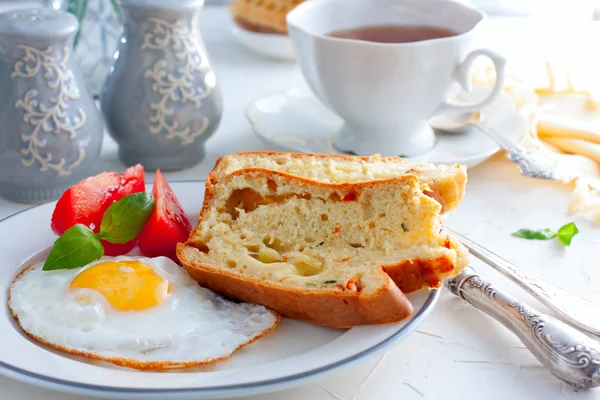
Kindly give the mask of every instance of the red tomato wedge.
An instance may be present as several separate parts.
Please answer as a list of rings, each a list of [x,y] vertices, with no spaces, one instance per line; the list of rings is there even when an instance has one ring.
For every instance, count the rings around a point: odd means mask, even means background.
[[[85,179],[65,191],[57,203],[51,219],[51,229],[58,235],[62,235],[64,231],[77,224],[83,224],[91,228],[94,232],[98,232],[104,212],[114,202],[127,195],[145,190],[144,168],[139,164],[129,168],[122,174],[114,172],[105,172]],[[136,245],[137,239],[124,244],[113,244],[102,241],[105,251],[105,255],[113,256],[127,253]]]
[[[167,256],[177,261],[175,253],[177,243],[186,241],[190,233],[192,227],[179,202],[172,190],[167,181],[159,170],[157,170],[153,187],[152,193],[156,201],[156,206],[152,216],[139,236],[139,241],[138,245],[143,254],[148,257],[163,256]]]

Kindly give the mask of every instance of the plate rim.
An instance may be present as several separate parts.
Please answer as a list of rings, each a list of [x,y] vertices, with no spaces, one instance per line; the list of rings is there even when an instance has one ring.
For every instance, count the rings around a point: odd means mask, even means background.
[[[260,388],[270,388],[292,384],[314,378],[348,365],[384,349],[402,337],[412,332],[432,310],[440,296],[442,289],[437,288],[430,291],[421,308],[413,314],[410,320],[391,335],[366,349],[337,361],[291,375],[257,381],[227,385],[180,388],[119,388],[112,386],[89,384],[70,380],[51,377],[14,366],[0,360],[0,374],[13,379],[40,387],[78,394],[97,395],[121,395],[126,396],[147,395],[188,394],[207,395],[221,392],[221,396],[226,394],[222,392],[249,392],[254,390],[258,394]],[[0,219],[0,224],[12,218],[31,210],[55,202],[51,201],[29,207]],[[173,180],[169,184],[192,183],[205,183],[204,178],[203,179]],[[146,182],[147,187],[152,182]]]

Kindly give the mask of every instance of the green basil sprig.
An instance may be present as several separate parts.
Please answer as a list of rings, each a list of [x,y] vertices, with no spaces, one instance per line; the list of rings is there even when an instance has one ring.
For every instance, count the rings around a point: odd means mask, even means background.
[[[550,240],[556,238],[565,246],[569,246],[573,238],[579,231],[575,223],[571,222],[560,227],[558,231],[554,231],[550,229],[530,230],[532,229],[520,229],[512,234],[512,236],[531,240]]]
[[[135,238],[141,231],[150,218],[155,208],[155,201],[151,194],[144,192],[139,192],[124,197],[109,206],[103,216],[99,232],[95,234],[91,229],[82,224],[78,224],[68,229],[55,241],[54,246],[44,264],[43,270],[71,269],[83,266],[102,257],[104,253],[104,249],[100,241],[101,239],[114,244],[123,244]]]

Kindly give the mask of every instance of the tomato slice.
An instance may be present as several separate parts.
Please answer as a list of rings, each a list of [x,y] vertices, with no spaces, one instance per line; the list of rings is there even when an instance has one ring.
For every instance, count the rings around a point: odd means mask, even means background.
[[[104,172],[95,176],[87,178],[66,190],[58,201],[53,213],[51,221],[51,229],[58,235],[62,235],[64,231],[79,223],[90,227],[94,232],[98,232],[104,212],[114,202],[127,195],[145,190],[144,168],[139,164],[129,168],[122,174],[114,172]],[[113,244],[101,241],[105,248],[105,255],[113,256],[127,253],[136,245],[137,239],[124,244]]]
[[[156,207],[152,216],[139,236],[138,246],[144,255],[149,257],[162,256],[167,256],[177,261],[175,253],[177,243],[187,240],[192,227],[179,202],[172,190],[167,181],[159,170],[157,169],[152,193],[156,201]]]

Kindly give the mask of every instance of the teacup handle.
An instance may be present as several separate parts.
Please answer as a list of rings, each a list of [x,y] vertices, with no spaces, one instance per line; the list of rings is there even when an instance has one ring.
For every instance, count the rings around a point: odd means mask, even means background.
[[[457,69],[455,78],[464,90],[471,91],[471,83],[470,70],[472,64],[478,56],[484,56],[489,58],[493,63],[496,73],[496,79],[495,84],[490,93],[486,98],[479,102],[474,104],[466,104],[444,103],[438,110],[438,112],[468,112],[477,111],[488,106],[498,95],[503,89],[505,77],[505,69],[506,59],[492,50],[486,49],[478,49],[469,53],[460,64]]]

